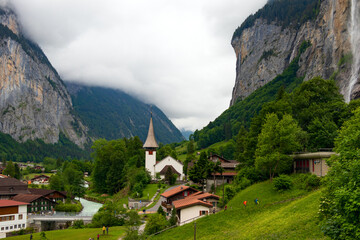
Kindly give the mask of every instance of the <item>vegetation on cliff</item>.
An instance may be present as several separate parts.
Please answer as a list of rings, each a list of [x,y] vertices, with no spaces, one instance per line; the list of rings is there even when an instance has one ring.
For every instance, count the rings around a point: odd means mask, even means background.
[[[298,28],[304,23],[309,20],[315,19],[319,13],[322,0],[290,0],[292,1],[284,0],[272,0],[267,3],[263,8],[257,11],[254,15],[250,15],[235,31],[232,38],[233,39],[240,36],[245,29],[250,28],[254,25],[256,20],[262,18],[260,19],[266,20],[268,24],[273,23],[280,25],[284,28],[289,27]]]

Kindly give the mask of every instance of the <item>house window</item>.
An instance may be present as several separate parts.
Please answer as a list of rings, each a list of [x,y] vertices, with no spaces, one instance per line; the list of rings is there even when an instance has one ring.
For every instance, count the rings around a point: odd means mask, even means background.
[[[13,229],[13,226],[10,226],[10,229]]]
[[[18,228],[21,228],[21,224],[18,224]]]
[[[22,220],[23,219],[23,215],[21,214],[19,214],[19,218],[17,219]]]
[[[25,228],[25,224],[22,224],[22,227]]]
[[[1,231],[4,231],[4,227],[1,227]]]
[[[153,151],[149,151],[149,155],[153,155]]]
[[[200,210],[200,214],[199,212],[200,216],[205,215],[209,214],[208,213],[208,211],[203,211],[205,210],[201,211]]]
[[[184,191],[184,195],[185,197],[188,196],[188,191]]]
[[[9,230],[9,227],[6,227],[5,230]]]
[[[17,229],[17,225],[14,225],[14,229]]]

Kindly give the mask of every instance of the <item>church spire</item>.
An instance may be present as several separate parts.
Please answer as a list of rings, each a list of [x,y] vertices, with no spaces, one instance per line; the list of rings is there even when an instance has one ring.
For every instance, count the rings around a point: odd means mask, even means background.
[[[143,148],[157,148],[159,147],[156,141],[154,132],[152,116],[152,112],[151,111],[151,115],[149,127],[147,138],[143,146]]]

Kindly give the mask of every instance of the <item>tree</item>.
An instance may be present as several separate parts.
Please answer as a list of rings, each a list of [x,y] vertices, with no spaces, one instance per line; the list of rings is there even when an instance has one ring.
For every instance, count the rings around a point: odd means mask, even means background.
[[[153,234],[160,231],[164,229],[168,226],[168,223],[166,219],[163,215],[156,213],[155,214],[151,214],[148,218],[147,225],[146,223],[145,229],[145,233],[149,235]]]
[[[189,171],[189,177],[193,182],[201,184],[204,187],[205,182],[209,173],[209,162],[207,158],[207,156],[205,152],[201,152],[199,160],[197,160],[194,164],[194,165]]]
[[[266,116],[266,120],[259,135],[256,153],[255,165],[257,169],[267,173],[271,181],[276,174],[285,172],[292,168],[292,158],[288,155],[295,151],[301,150],[304,143],[306,134],[298,125],[291,115],[285,114],[280,121],[275,113],[271,113]]]
[[[172,209],[171,216],[169,220],[169,225],[172,226],[176,225],[178,221],[176,208],[174,206]]]
[[[240,162],[241,162],[245,161],[246,157],[245,158],[245,153],[247,141],[247,134],[248,134],[244,126],[241,126],[241,127],[238,134],[236,138],[236,144],[235,155],[235,159]]]
[[[321,227],[325,234],[329,236],[333,239],[358,239],[360,234],[360,211],[359,207],[360,203],[360,120],[360,108],[357,108],[354,113],[354,116],[344,123],[335,142],[335,151],[340,155],[335,155],[329,160],[330,169],[326,177],[326,191],[323,191],[323,195],[321,200],[320,209]]]
[[[4,174],[9,176],[11,177],[15,177],[15,166],[12,161],[8,161],[6,165],[6,167],[3,172]]]
[[[188,142],[187,147],[187,154],[193,154],[195,151],[194,140],[192,139]]]
[[[63,191],[65,190],[64,183],[61,177],[61,174],[57,173],[57,174],[51,176],[49,181],[50,187],[51,189],[59,191]]]

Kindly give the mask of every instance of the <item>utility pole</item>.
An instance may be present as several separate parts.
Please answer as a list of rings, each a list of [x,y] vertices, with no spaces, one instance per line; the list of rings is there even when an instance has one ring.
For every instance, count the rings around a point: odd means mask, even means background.
[[[196,240],[196,220],[194,223],[194,240]]]

